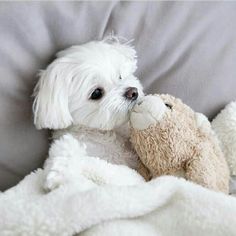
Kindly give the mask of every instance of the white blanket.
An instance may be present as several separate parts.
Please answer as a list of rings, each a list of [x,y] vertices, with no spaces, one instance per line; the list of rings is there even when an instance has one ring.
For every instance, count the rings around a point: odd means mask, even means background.
[[[202,187],[175,177],[164,177],[158,178],[147,183],[140,183],[134,186],[113,186],[109,185],[101,186],[96,186],[88,190],[81,191],[81,187],[79,183],[75,181],[67,184],[47,194],[42,189],[43,171],[40,169],[25,178],[22,182],[15,187],[3,193],[0,193],[0,235],[22,235],[26,236],[49,235],[73,235],[77,233],[84,236],[99,235],[136,235],[146,235],[150,236],[155,235],[176,235],[187,236],[202,235],[226,236],[236,235],[236,199],[226,195],[208,190]]]

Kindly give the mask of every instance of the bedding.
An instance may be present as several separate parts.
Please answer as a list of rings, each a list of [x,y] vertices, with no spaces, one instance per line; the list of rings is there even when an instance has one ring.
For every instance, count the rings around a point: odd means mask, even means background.
[[[236,222],[236,198],[218,192],[214,192],[200,186],[175,177],[168,176],[157,178],[147,183],[140,181],[140,176],[134,174],[132,170],[127,168],[125,173],[122,166],[118,166],[106,164],[104,171],[110,182],[113,178],[108,176],[110,171],[114,177],[121,172],[126,175],[127,181],[121,185],[113,183],[101,185],[101,181],[83,178],[72,180],[65,185],[47,194],[42,189],[42,183],[44,176],[44,172],[40,169],[29,175],[21,182],[16,186],[0,194],[0,230],[1,236],[16,236],[14,235],[35,236],[68,236],[78,234],[82,236],[111,235],[116,236],[120,235],[125,236],[131,235],[140,236],[146,235],[151,236],[171,236],[176,235],[187,236],[191,235],[196,236],[200,235],[205,236],[232,236],[236,235],[236,230],[235,226]],[[104,165],[104,160],[96,159],[97,168],[102,162]]]
[[[101,38],[113,31],[117,35],[132,39],[138,54],[138,67],[137,74],[144,86],[146,93],[169,93],[181,98],[195,110],[203,113],[211,118],[230,101],[235,99],[236,75],[235,65],[236,57],[235,31],[236,17],[236,2],[121,2],[117,1],[96,3],[90,2],[72,2],[68,1],[50,2],[0,2],[0,139],[0,189],[4,190],[16,184],[27,174],[42,165],[48,151],[48,131],[37,131],[33,125],[31,108],[32,104],[31,94],[37,79],[36,74],[52,60],[56,52],[69,46]]]

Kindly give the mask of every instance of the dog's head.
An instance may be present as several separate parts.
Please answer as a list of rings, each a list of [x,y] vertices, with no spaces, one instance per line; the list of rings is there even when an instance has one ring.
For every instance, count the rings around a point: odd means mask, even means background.
[[[44,128],[57,129],[65,128],[71,125],[82,125],[94,128],[109,130],[119,126],[128,121],[129,113],[135,102],[138,97],[143,95],[141,84],[133,74],[136,69],[136,53],[134,49],[127,44],[122,44],[117,40],[111,43],[104,40],[102,41],[94,41],[78,46],[74,46],[58,53],[57,58],[48,66],[46,70],[42,71],[34,92],[35,98],[33,106],[34,116],[34,123],[38,129]]]

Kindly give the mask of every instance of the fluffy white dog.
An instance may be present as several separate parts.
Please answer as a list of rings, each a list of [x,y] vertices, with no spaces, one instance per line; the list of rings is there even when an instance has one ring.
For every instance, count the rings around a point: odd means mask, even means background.
[[[92,187],[94,182],[97,184],[133,184],[144,180],[135,171],[130,169],[137,169],[139,162],[136,155],[130,147],[127,132],[122,132],[121,126],[128,122],[130,111],[135,104],[138,98],[143,97],[142,87],[139,81],[134,75],[136,68],[136,51],[128,44],[121,44],[118,39],[113,38],[100,41],[94,41],[78,46],[71,47],[57,54],[57,59],[52,62],[45,70],[41,72],[40,77],[35,89],[35,100],[33,105],[34,117],[34,123],[38,129],[46,128],[53,129],[53,141],[49,151],[49,156],[45,164],[46,177],[44,186],[46,190],[51,190],[59,186],[72,178],[81,178],[89,183],[84,188]],[[108,163],[123,165],[125,166],[120,166],[109,164]]]

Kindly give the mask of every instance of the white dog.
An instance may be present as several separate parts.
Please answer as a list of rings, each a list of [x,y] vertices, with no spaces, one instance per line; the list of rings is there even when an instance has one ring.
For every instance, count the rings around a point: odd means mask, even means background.
[[[122,133],[120,127],[128,122],[130,111],[135,104],[138,98],[143,97],[142,87],[139,81],[134,75],[136,68],[136,53],[134,49],[127,44],[122,44],[116,38],[112,38],[112,40],[94,41],[78,46],[71,47],[57,54],[57,59],[52,62],[40,75],[40,79],[35,88],[35,100],[33,105],[34,117],[34,123],[38,129],[47,128],[54,130],[53,141],[49,151],[49,157],[45,164],[46,177],[44,186],[46,190],[51,190],[59,186],[72,178],[83,178],[83,181],[91,181],[85,187],[85,189],[93,185],[92,183],[101,184],[113,183],[114,184],[133,184],[143,180],[143,178],[130,168],[137,169],[139,162],[136,155],[131,148],[127,134]],[[107,162],[115,164],[119,164],[123,166],[108,164]]]

